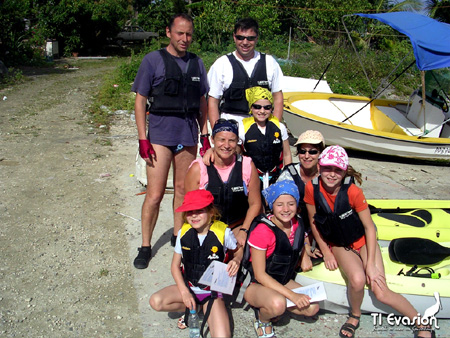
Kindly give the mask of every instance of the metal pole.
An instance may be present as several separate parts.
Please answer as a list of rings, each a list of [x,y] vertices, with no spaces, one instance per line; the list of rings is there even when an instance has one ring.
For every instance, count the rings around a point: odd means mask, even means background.
[[[425,107],[426,101],[426,97],[425,78],[425,71],[421,71],[421,75],[422,91],[422,101],[421,110],[423,113],[423,133],[425,134],[427,133],[426,128],[426,118],[425,113],[426,115]]]
[[[288,51],[287,59],[288,61],[290,57],[290,53],[291,37],[291,33],[292,27],[290,27],[289,36]]]

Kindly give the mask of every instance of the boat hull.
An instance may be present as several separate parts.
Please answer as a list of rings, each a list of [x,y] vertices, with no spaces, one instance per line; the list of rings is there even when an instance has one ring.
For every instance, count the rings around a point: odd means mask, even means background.
[[[298,283],[304,286],[314,284],[321,281],[324,285],[327,296],[327,300],[321,301],[319,303],[320,308],[338,314],[348,314],[350,308],[347,296],[347,289],[345,285],[331,283],[306,276],[302,273],[298,273],[295,279]],[[370,314],[371,313],[381,313],[387,315],[392,313],[396,315],[401,315],[390,307],[378,301],[373,292],[366,288],[364,291],[364,296],[361,308],[362,313]],[[431,295],[414,295],[401,293],[420,313],[423,314],[426,309],[436,303],[435,298]],[[434,316],[437,318],[444,319],[450,318],[450,298],[446,297],[445,298],[441,297],[442,310]]]
[[[354,118],[361,114],[358,118],[360,123],[342,122],[348,117],[369,102],[370,98],[324,93],[308,93],[293,92],[284,94],[285,106],[283,117],[290,132],[296,137],[305,131],[311,129],[320,131],[325,137],[327,144],[338,144],[347,149],[352,149],[387,155],[428,160],[439,160],[450,161],[450,138],[412,136],[404,134],[373,129],[373,125],[376,118],[373,111],[377,111],[377,115],[380,119],[377,124],[381,125],[387,119],[375,109],[376,105],[388,107],[390,103],[386,100],[374,101],[365,108],[367,112],[355,114]],[[393,101],[392,105],[398,105],[400,101]],[[321,112],[321,116],[315,115]],[[330,114],[326,115],[329,110]]]

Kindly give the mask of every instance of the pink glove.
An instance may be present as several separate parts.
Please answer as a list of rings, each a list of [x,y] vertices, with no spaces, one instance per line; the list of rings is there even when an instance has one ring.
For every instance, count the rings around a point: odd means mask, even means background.
[[[140,156],[144,159],[146,158],[150,158],[151,156],[155,155],[155,152],[149,140],[147,139],[143,140],[139,140],[139,152]]]
[[[200,138],[200,142],[202,146],[199,151],[200,156],[202,156],[203,157],[207,150],[211,148],[210,142],[209,139],[209,134],[205,134],[207,135],[201,135]]]

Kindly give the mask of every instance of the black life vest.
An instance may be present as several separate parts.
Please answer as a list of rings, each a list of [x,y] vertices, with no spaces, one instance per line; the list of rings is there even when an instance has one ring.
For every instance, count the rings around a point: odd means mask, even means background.
[[[283,141],[281,135],[280,123],[278,119],[271,114],[266,124],[265,136],[259,129],[258,126],[253,117],[245,118],[243,122],[245,134],[244,151],[244,155],[251,157],[260,174],[267,172],[274,172],[281,169],[283,162]]]
[[[299,224],[294,237],[294,242],[291,246],[289,239],[284,232],[275,225],[268,217],[263,214],[261,214],[254,219],[249,231],[249,237],[252,230],[259,224],[265,224],[268,228],[272,230],[276,238],[276,243],[274,252],[266,259],[266,273],[283,285],[289,282],[289,280],[293,278],[304,244],[304,226],[301,219],[298,219]],[[251,267],[251,262],[249,262],[248,267],[253,280],[255,280],[253,270]],[[246,243],[247,248],[244,249],[244,255],[243,262],[249,253],[245,251],[250,249]]]
[[[283,175],[283,172],[287,171],[290,175],[297,187],[299,191],[299,202],[300,214],[302,219],[305,226],[305,231],[310,229],[310,225],[308,213],[306,207],[306,203],[304,202],[305,188],[305,184],[302,180],[300,175],[296,169],[294,163],[290,163],[292,164],[289,164],[284,167],[280,176]]]
[[[248,197],[245,193],[242,172],[243,159],[241,155],[236,155],[236,162],[230,174],[228,181],[224,183],[218,173],[214,165],[207,166],[208,179],[208,183],[206,190],[210,191],[214,197],[214,205],[220,210],[221,216],[221,220],[226,224],[231,225],[237,221],[245,218],[248,208],[249,208]]]
[[[196,286],[204,287],[204,285],[199,285],[198,282],[200,278],[212,261],[216,260],[223,262],[225,258],[224,249],[225,231],[228,225],[220,221],[215,221],[211,226],[202,244],[200,244],[196,230],[191,227],[188,223],[183,224],[180,237],[182,252],[182,262],[184,266],[184,276],[185,280],[190,282]]]
[[[249,113],[248,101],[246,99],[245,90],[250,87],[259,86],[270,90],[266,67],[266,55],[260,52],[260,58],[256,64],[250,78],[247,73],[247,72],[241,64],[232,53],[227,55],[233,69],[233,79],[229,88],[224,91],[220,108],[220,111],[230,114],[240,115]]]
[[[353,177],[346,176],[336,197],[334,208],[334,212],[332,212],[320,189],[319,177],[314,178],[312,182],[314,189],[314,198],[316,210],[316,214],[314,215],[315,225],[325,240],[332,243],[337,246],[347,247],[362,237],[365,233],[364,227],[357,213],[351,208],[348,197],[348,189],[353,182]]]
[[[187,53],[188,61],[187,60],[186,73],[182,71],[170,53],[165,49],[161,49],[159,52],[164,62],[165,70],[165,76],[163,81],[152,89],[149,96],[150,107],[149,111],[153,114],[162,115],[193,115],[199,113],[201,92],[200,91],[201,77],[200,68],[198,62],[198,57],[192,53]]]

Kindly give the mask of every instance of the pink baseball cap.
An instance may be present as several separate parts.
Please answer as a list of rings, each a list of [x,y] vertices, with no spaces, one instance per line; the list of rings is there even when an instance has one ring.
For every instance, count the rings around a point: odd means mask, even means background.
[[[349,163],[348,156],[344,148],[338,145],[333,145],[335,146],[330,146],[324,149],[320,156],[319,162],[320,166],[334,166],[346,171]]]

